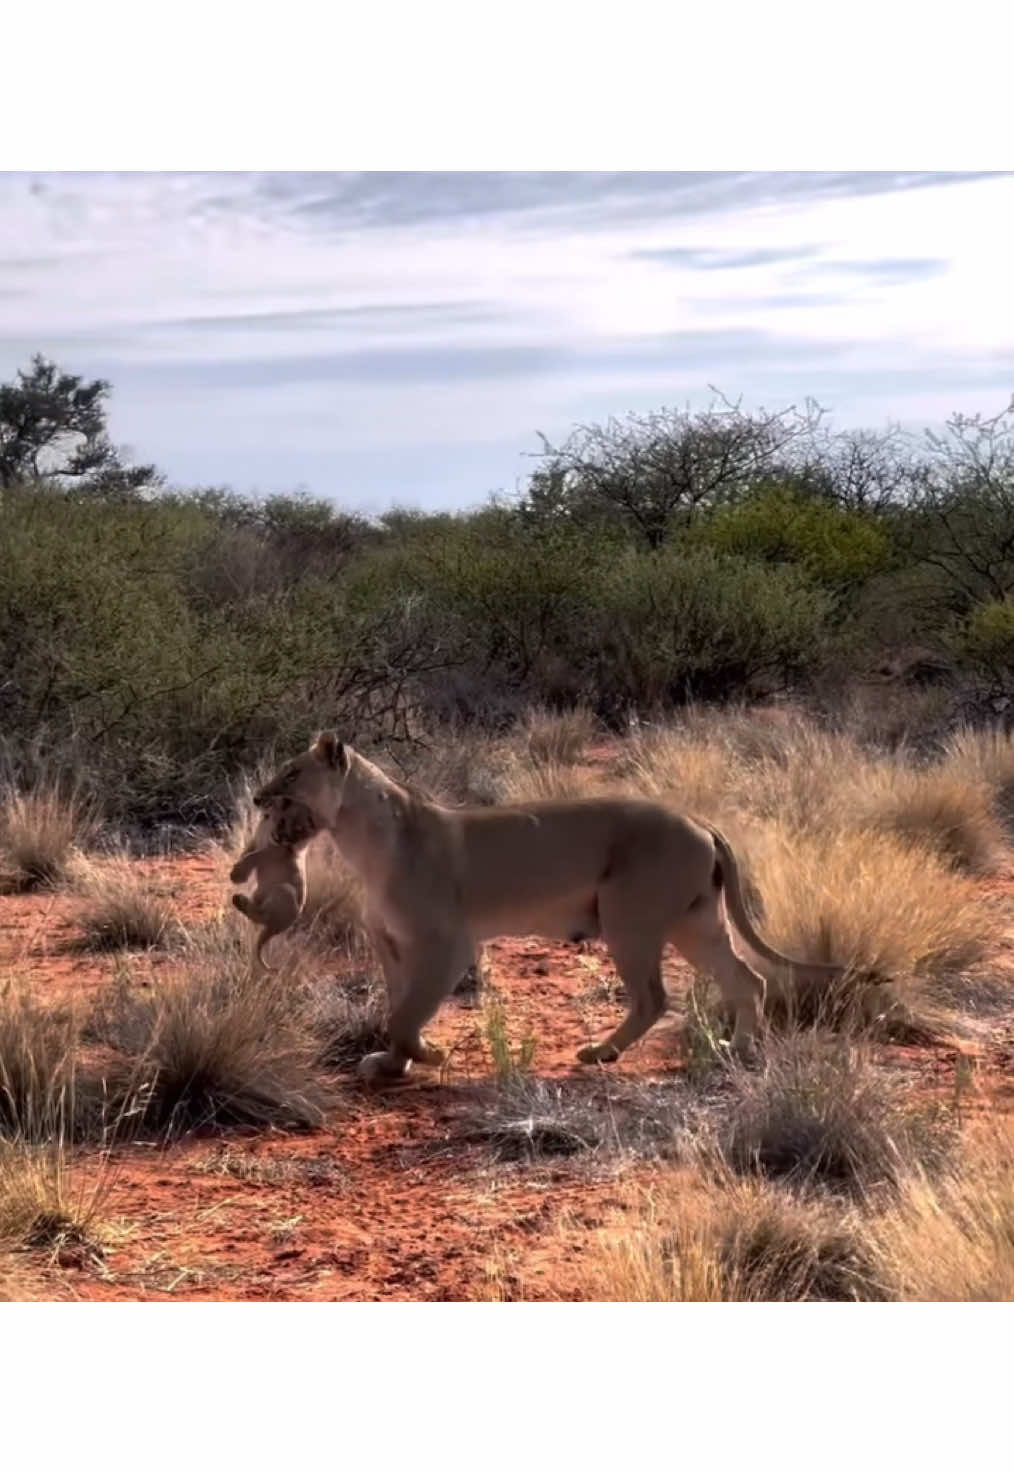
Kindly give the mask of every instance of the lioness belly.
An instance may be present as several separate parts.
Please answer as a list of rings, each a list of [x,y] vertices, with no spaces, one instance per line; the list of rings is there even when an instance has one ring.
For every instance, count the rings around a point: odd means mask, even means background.
[[[579,901],[534,902],[521,906],[515,904],[491,909],[477,917],[473,917],[469,928],[475,941],[484,941],[500,936],[534,936],[554,940],[578,941],[598,937],[600,929],[596,902],[593,896]]]

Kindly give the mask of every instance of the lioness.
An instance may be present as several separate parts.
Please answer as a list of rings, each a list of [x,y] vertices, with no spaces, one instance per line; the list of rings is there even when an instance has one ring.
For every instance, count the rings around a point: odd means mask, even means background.
[[[472,960],[478,942],[502,935],[533,935],[574,940],[601,936],[608,946],[627,993],[629,1013],[609,1037],[578,1052],[581,1063],[612,1062],[655,1023],[666,1006],[660,966],[664,944],[671,941],[693,965],[715,976],[734,1019],[733,1047],[743,1056],[752,1053],[763,1010],[765,979],[737,948],[736,941],[756,961],[806,979],[841,977],[842,967],[795,963],[768,945],[755,931],[746,908],[734,852],[719,831],[648,801],[622,797],[543,801],[505,807],[450,809],[429,801],[390,778],[331,732],[323,733],[255,795],[258,806],[289,797],[306,806],[318,827],[327,828],[365,885],[367,926],[383,966],[390,1001],[389,1048],[361,1060],[363,1077],[402,1076],[413,1062],[436,1065],[444,1055],[420,1034]],[[739,934],[735,938],[726,913],[726,901]]]
[[[282,799],[268,807],[255,832],[251,842],[230,872],[230,880],[236,884],[245,883],[255,872],[257,883],[252,897],[234,894],[231,902],[246,917],[262,927],[255,949],[257,962],[269,971],[262,952],[268,941],[293,925],[301,911],[305,900],[305,849],[320,827],[304,804]]]

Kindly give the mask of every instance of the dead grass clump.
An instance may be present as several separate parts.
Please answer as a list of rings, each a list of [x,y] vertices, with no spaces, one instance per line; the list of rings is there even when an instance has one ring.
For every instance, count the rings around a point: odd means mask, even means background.
[[[45,1249],[57,1254],[71,1253],[77,1256],[102,1257],[96,1231],[102,1186],[88,1190],[77,1189],[61,1142],[40,1145],[0,1140],[0,1245],[7,1247]]]
[[[842,786],[869,763],[856,742],[845,733],[825,731],[802,713],[777,710],[763,719],[752,712],[708,708],[688,712],[681,725],[651,729],[633,738],[626,762],[628,786],[645,796],[671,804],[675,809],[714,821],[725,830],[740,821],[775,818],[788,827],[823,831],[831,823],[839,827]]]
[[[588,709],[576,708],[562,713],[536,707],[529,710],[520,723],[520,731],[528,756],[537,764],[572,765],[579,761],[596,734],[596,720]]]
[[[1005,846],[1004,830],[993,809],[990,792],[984,784],[940,765],[920,770],[907,769],[896,763],[884,763],[868,774],[865,785],[857,791],[856,826],[864,820],[873,828],[935,852],[946,865],[969,874],[982,875],[994,871]]]
[[[446,725],[426,733],[424,742],[415,750],[407,767],[407,779],[429,799],[451,806],[489,806],[500,800],[499,778],[504,758],[503,746],[482,733],[466,726]]]
[[[883,1278],[891,1285],[892,1297],[905,1301],[953,1302],[1014,1301],[1014,1139],[1009,1128],[996,1127],[980,1134],[968,1136],[948,1172],[932,1177],[921,1171],[911,1172],[898,1202],[872,1222],[869,1233]]]
[[[25,889],[56,885],[63,880],[76,847],[84,845],[96,830],[94,810],[77,794],[64,792],[55,787],[40,787],[26,792],[11,791],[4,796],[0,810],[0,856],[13,868],[16,884]]]
[[[894,752],[927,747],[927,737],[939,732],[945,724],[954,694],[947,685],[918,687],[890,681],[877,681],[867,684],[849,685],[844,693],[836,692],[831,697],[838,727],[848,732],[864,749],[885,752]]]
[[[1001,931],[1001,915],[970,879],[947,868],[931,851],[878,832],[840,829],[821,834],[802,833],[773,822],[748,830],[745,852],[764,899],[763,934],[781,951],[805,961],[837,962],[905,985],[913,975],[936,977],[963,970],[979,959]]]
[[[311,984],[307,994],[307,1016],[309,1028],[317,1041],[319,1062],[323,1067],[341,1071],[354,1068],[366,1054],[386,1048],[387,995],[383,980],[371,971],[363,971],[349,977]]]
[[[310,844],[306,853],[306,899],[296,927],[307,933],[314,944],[354,951],[364,946],[366,940],[363,919],[363,887],[355,871],[342,857],[329,834],[320,834]]]
[[[119,1091],[143,1128],[171,1134],[206,1125],[253,1125],[296,1129],[321,1123],[326,1096],[315,1075],[316,1051],[301,1018],[295,1013],[289,983],[274,976],[252,977],[243,962],[224,958],[217,962],[193,960],[178,977],[144,994],[125,984],[106,1000],[95,1026],[103,1041],[120,1055]]]
[[[505,758],[498,784],[500,801],[506,804],[521,804],[545,800],[589,797],[594,790],[587,777],[570,766],[551,759],[541,761],[516,753],[509,753]]]
[[[724,1156],[735,1168],[787,1179],[804,1186],[817,1185],[857,1197],[868,1197],[885,1188],[895,1191],[914,1163],[936,1167],[943,1159],[953,1137],[949,1124],[908,1107],[896,1079],[875,1065],[865,1048],[811,1029],[767,1041],[762,1071],[754,1073],[732,1064],[729,1074],[731,1093],[717,1137]]]
[[[27,987],[14,978],[0,986],[0,1137],[40,1143],[56,1135],[75,1136],[85,1111],[85,1089],[77,1077],[78,1025],[71,1014],[40,1006]]]
[[[630,740],[626,755],[626,787],[641,796],[670,804],[680,812],[689,813],[723,824],[735,813],[745,776],[743,768],[720,743],[691,738],[676,728],[664,727],[640,732]]]
[[[741,763],[769,762],[784,767],[801,745],[820,736],[820,730],[813,718],[799,708],[785,705],[753,706],[726,705],[722,706],[689,706],[683,714],[680,729],[688,741],[696,744],[719,745]]]
[[[582,1298],[617,1302],[871,1301],[885,1297],[857,1212],[756,1179],[738,1181],[720,1172],[716,1180],[680,1173],[665,1184],[660,1194],[648,1198],[614,1229],[600,1233],[580,1259]]]
[[[571,1089],[515,1069],[510,1075],[502,1077],[497,1086],[480,1091],[462,1137],[467,1142],[485,1145],[495,1160],[503,1162],[531,1161],[546,1157],[569,1156],[596,1149],[603,1144],[609,1132],[610,1118],[604,1101],[588,1091]]]
[[[855,794],[864,790],[877,763],[846,733],[825,731],[810,725],[799,727],[783,761],[759,761],[750,768],[741,805],[750,818],[775,821],[788,830],[822,835],[855,825]]]
[[[117,855],[100,860],[80,857],[72,868],[72,878],[84,901],[78,916],[82,950],[109,951],[123,949],[151,949],[164,945],[178,933],[179,925],[174,908],[166,898],[155,890],[126,855]]]
[[[995,813],[1009,835],[1014,837],[1014,734],[997,727],[975,728],[965,726],[954,733],[947,743],[941,765],[942,770],[974,784],[983,784],[989,792]]]

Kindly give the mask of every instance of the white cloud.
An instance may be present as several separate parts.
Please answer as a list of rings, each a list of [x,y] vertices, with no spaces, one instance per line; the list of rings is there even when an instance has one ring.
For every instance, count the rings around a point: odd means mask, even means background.
[[[937,420],[951,407],[997,408],[1010,391],[1014,322],[1003,309],[1009,291],[1004,246],[1014,193],[1011,178],[919,179],[917,187],[894,187],[886,176],[440,176],[181,176],[0,176],[0,378],[41,349],[72,369],[113,380],[113,432],[178,479],[223,479],[270,488],[306,481],[323,493],[342,489],[353,474],[367,500],[470,499],[526,470],[518,451],[533,446],[535,427],[560,437],[575,420],[707,396],[707,383],[769,403],[815,391],[844,421]]]

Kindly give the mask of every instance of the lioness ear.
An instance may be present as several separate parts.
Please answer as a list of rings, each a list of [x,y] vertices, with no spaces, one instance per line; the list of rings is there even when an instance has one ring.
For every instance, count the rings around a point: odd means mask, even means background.
[[[344,745],[333,731],[326,731],[318,734],[313,745],[314,750],[319,758],[335,769],[347,770],[349,763],[348,755]]]

